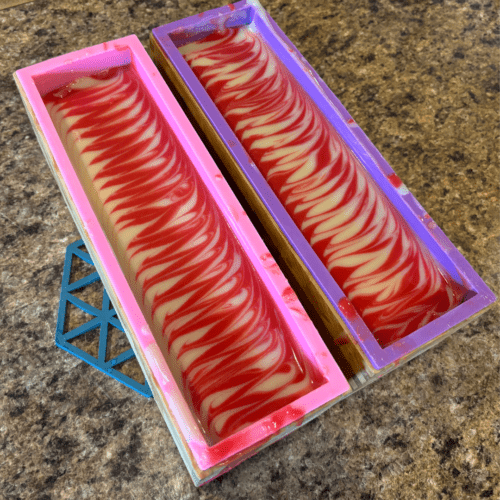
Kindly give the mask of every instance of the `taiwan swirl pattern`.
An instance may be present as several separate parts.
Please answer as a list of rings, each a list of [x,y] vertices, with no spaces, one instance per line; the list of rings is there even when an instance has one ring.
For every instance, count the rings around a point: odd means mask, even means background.
[[[153,327],[153,331],[171,370],[209,444],[214,444],[301,397],[322,383],[322,379],[313,365],[295,349],[291,331],[191,161],[132,66],[128,65],[79,79],[46,95],[44,101],[57,131],[134,291]]]
[[[204,38],[179,47],[181,53],[277,196],[314,250],[382,347],[386,347],[439,317],[462,302],[466,292],[434,259],[345,143],[325,116],[259,34],[246,27],[218,30]]]

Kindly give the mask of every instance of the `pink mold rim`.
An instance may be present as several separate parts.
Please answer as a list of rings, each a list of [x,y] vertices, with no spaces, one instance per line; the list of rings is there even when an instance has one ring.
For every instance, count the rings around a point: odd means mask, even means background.
[[[432,220],[338,99],[257,0],[242,0],[231,5],[218,8],[152,29],[154,39],[170,61],[229,150],[278,225],[315,279],[374,368],[380,370],[411,355],[418,349],[426,349],[428,344],[490,306],[497,298],[437,225]],[[428,248],[431,253],[457,282],[464,284],[470,290],[464,302],[452,310],[409,335],[386,347],[382,348],[359,315],[348,313],[352,309],[345,304],[349,302],[266,182],[221,114],[176,47],[193,40],[199,39],[221,26],[232,27],[250,23],[282,60],[324,113],[379,186]]]
[[[111,286],[119,307],[126,318],[141,352],[138,358],[146,360],[156,383],[149,380],[151,386],[158,388],[176,425],[166,419],[174,438],[177,428],[190,451],[183,450],[183,443],[175,439],[195,483],[201,484],[195,466],[203,471],[220,466],[206,481],[240,462],[239,457],[254,453],[264,444],[286,433],[292,424],[299,426],[349,390],[350,386],[294,294],[290,294],[289,284],[270,256],[267,249],[176,100],[136,36],[125,37],[54,58],[17,71],[16,76],[26,98],[26,104],[36,132],[44,138],[54,160],[56,180],[63,183],[69,195],[67,203],[76,210],[75,222],[85,229],[84,239],[94,253]],[[322,385],[288,405],[212,446],[208,445],[163,357],[158,355],[160,349],[138,304],[59,138],[43,102],[41,95],[70,82],[78,77],[130,63],[134,65],[143,82],[174,131],[252,262],[291,329],[294,339],[324,380]]]

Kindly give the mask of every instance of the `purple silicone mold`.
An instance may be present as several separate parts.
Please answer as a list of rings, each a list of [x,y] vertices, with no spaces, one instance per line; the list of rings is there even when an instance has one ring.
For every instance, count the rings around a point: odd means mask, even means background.
[[[408,357],[418,349],[424,350],[427,344],[475,316],[496,300],[495,296],[396,175],[394,171],[337,98],[258,2],[254,0],[243,0],[234,4],[216,9],[153,29],[154,38],[204,112],[258,195],[262,200],[272,216],[342,319],[375,369],[379,370],[403,358]],[[194,40],[202,38],[220,27],[233,27],[252,23],[252,28],[262,36],[320,108],[376,182],[433,255],[458,283],[464,284],[469,290],[466,300],[460,305],[422,328],[384,348],[380,346],[359,315],[352,319],[347,316],[342,305],[344,294],[301,233],[246,152],[209,96],[179,52],[177,47]]]

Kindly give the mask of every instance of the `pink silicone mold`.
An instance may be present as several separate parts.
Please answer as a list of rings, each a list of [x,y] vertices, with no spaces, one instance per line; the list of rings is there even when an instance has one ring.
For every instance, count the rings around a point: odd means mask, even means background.
[[[337,398],[349,391],[349,385],[277,266],[209,154],[137,38],[129,36],[42,62],[16,72],[15,77],[37,136],[74,219],[90,252],[125,328],[157,401],[195,484],[199,485],[228,470],[261,448],[306,422],[334,403]],[[43,95],[73,81],[78,77],[91,75],[105,69],[132,64],[178,139],[247,255],[293,334],[293,340],[324,381],[317,388],[277,411],[211,446],[206,441],[163,356],[156,337],[135,298],[131,288],[63,146],[42,100]]]

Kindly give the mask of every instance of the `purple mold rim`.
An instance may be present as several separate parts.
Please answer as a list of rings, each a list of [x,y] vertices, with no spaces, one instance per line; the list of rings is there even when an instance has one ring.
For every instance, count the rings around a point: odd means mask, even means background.
[[[380,370],[404,357],[471,319],[493,303],[497,298],[452,243],[428,215],[413,195],[406,189],[390,166],[338,99],[269,15],[256,0],[242,0],[234,4],[218,8],[152,29],[153,36],[215,129],[275,221],[331,303],[375,369]],[[339,305],[346,297],[280,202],[178,50],[179,46],[204,37],[217,29],[236,26],[247,25],[262,36],[316,103],[385,194],[426,246],[435,259],[444,267],[457,282],[470,289],[463,303],[418,330],[386,347],[382,348],[359,315],[347,315]]]

